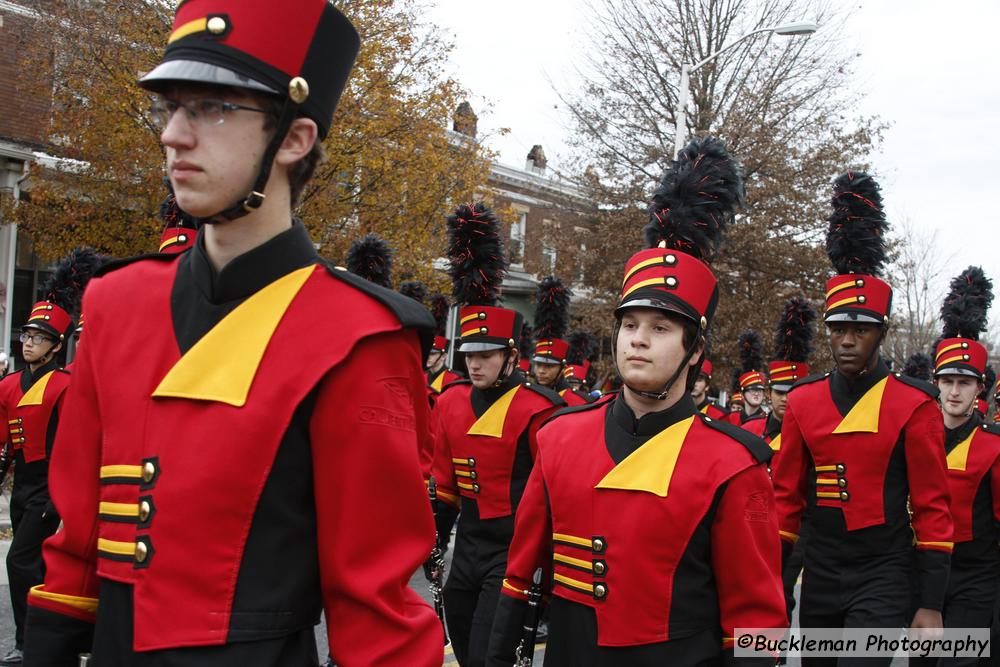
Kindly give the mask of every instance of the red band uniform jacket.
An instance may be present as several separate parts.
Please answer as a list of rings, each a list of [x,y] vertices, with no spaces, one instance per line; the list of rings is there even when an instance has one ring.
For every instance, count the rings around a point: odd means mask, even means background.
[[[536,384],[526,382],[520,370],[515,372],[499,386],[483,390],[476,389],[470,381],[462,381],[441,395],[435,407],[435,439],[433,472],[437,485],[437,497],[443,502],[438,521],[440,527],[450,527],[456,511],[461,511],[459,531],[471,531],[479,538],[494,545],[505,556],[513,531],[513,516],[532,467],[537,449],[537,431],[545,420],[557,409],[566,405],[555,393]]]
[[[712,401],[706,398],[704,402],[697,406],[699,411],[714,420],[724,420],[728,421],[729,412],[721,408]]]
[[[885,562],[893,573],[906,565],[915,546],[921,592],[918,607],[941,610],[952,546],[952,526],[943,442],[943,424],[933,385],[892,373],[882,362],[871,372],[853,386],[838,372],[804,378],[791,389],[782,425],[780,453],[772,470],[780,520],[780,529],[786,555],[798,537],[803,509],[809,504],[812,533],[805,551],[805,587],[811,576],[829,581],[831,590],[817,602],[823,613],[837,613],[842,595],[835,593],[836,581],[863,571],[875,572],[877,562]],[[809,612],[803,591],[802,614]],[[908,590],[900,590],[896,596],[908,597]],[[907,508],[908,497],[912,510],[912,521]],[[901,586],[909,589],[905,574]]]
[[[419,333],[433,326],[430,315],[412,301],[320,263],[303,225],[295,221],[293,228],[239,257],[217,274],[204,254],[202,241],[183,255],[149,257],[109,271],[91,283],[85,297],[88,340],[76,365],[51,472],[52,497],[64,518],[64,528],[45,545],[46,583],[32,592],[25,657],[28,665],[75,665],[75,652],[93,647],[95,662],[138,666],[309,664],[316,656],[313,627],[325,609],[331,651],[339,665],[440,666],[443,634],[434,613],[406,584],[433,546],[433,524],[419,470],[418,439],[428,432],[429,415]]]
[[[772,489],[764,463],[771,453],[763,442],[738,428],[699,414],[689,395],[671,409],[636,419],[622,398],[614,396],[594,404],[560,412],[539,432],[539,454],[521,504],[490,649],[490,665],[510,665],[520,636],[533,572],[543,566],[552,585],[546,665],[645,666],[672,664],[713,664],[731,656],[735,627],[782,627],[786,625],[780,573],[780,549]]]
[[[1000,473],[1000,427],[987,423],[982,415],[975,412],[966,423],[955,429],[946,429],[945,447],[947,456],[948,479],[951,496],[951,512],[954,523],[954,547],[943,613],[946,627],[989,627],[992,618],[1000,572]]]
[[[11,505],[44,507],[50,504],[48,488],[48,466],[58,424],[63,397],[70,382],[70,372],[59,368],[54,360],[32,372],[29,367],[6,376],[0,382],[0,414],[6,427],[6,443],[13,452],[15,481]]]

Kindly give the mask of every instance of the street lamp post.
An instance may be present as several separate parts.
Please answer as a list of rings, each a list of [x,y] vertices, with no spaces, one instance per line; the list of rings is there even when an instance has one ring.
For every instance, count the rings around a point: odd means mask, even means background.
[[[754,30],[725,46],[693,65],[682,64],[677,106],[675,113],[675,159],[684,146],[686,138],[686,110],[689,94],[689,84],[690,74],[727,51],[748,39],[756,35],[764,33],[773,33],[784,36],[807,35],[816,31],[818,27],[816,23],[807,21],[800,21]]]

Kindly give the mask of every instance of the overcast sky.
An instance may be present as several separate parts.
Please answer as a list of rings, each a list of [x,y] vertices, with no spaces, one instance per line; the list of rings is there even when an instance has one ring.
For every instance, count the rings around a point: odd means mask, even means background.
[[[865,94],[862,112],[877,115],[891,125],[880,152],[872,158],[891,223],[907,219],[921,233],[937,232],[943,256],[954,256],[954,275],[970,264],[981,265],[1000,287],[1000,214],[997,203],[1000,192],[1000,72],[996,66],[1000,4],[997,0],[962,0],[950,3],[926,0],[858,0],[843,5],[854,10],[845,40],[859,55],[855,86]],[[429,18],[454,40],[453,72],[474,95],[471,100],[480,117],[480,132],[494,133],[489,143],[500,152],[503,163],[521,167],[532,144],[543,144],[551,165],[557,168],[566,151],[567,122],[552,86],[572,91],[577,82],[572,68],[586,44],[582,32],[585,11],[582,0],[509,0],[499,3],[476,0],[438,0]],[[990,315],[994,331],[1000,318],[1000,299]],[[510,128],[509,136],[495,136],[499,127]]]

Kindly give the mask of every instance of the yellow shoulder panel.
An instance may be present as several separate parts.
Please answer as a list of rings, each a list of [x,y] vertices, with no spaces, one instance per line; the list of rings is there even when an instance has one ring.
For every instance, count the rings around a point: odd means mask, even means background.
[[[470,428],[467,432],[468,435],[480,435],[497,438],[502,437],[506,416],[515,395],[521,387],[518,385],[499,398],[487,410]]]
[[[972,441],[979,429],[973,429],[972,433],[952,450],[947,456],[947,465],[948,469],[953,470],[965,471],[967,466],[967,462],[971,444]]]
[[[178,360],[153,393],[153,397],[168,397],[221,402],[238,407],[243,406],[265,351],[279,323],[293,300],[315,269],[313,264],[279,278],[246,300],[224,318]]]
[[[695,417],[693,416],[672,425],[654,436],[612,469],[594,488],[599,488],[646,491],[665,498],[680,451]]]
[[[880,410],[883,396],[888,380],[888,376],[866,392],[862,398],[856,403],[833,432],[837,434],[846,433],[878,433]]]
[[[16,407],[33,406],[42,405],[46,388],[52,376],[55,371],[51,371],[35,382],[23,396]]]

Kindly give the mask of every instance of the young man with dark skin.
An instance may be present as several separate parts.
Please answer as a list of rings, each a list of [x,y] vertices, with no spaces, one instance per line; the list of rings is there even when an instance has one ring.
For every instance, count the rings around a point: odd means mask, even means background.
[[[535,383],[527,383],[517,364],[522,321],[520,313],[496,305],[505,269],[499,236],[499,221],[484,205],[460,206],[448,220],[455,301],[462,303],[457,352],[464,355],[469,380],[456,383],[439,397],[434,409],[435,448],[432,472],[439,502],[437,517],[438,534],[445,540],[458,513],[458,524],[450,573],[444,587],[445,616],[455,656],[461,667],[483,667],[513,530],[514,516],[537,453],[537,432],[544,420],[565,403],[553,392]]]
[[[433,611],[407,584],[433,547],[433,523],[418,465],[419,441],[430,432],[423,362],[434,325],[429,313],[411,300],[324,263],[292,209],[317,160],[360,44],[350,20],[324,0],[281,2],[180,2],[163,61],[139,82],[153,94],[150,118],[159,128],[176,205],[201,223],[196,244],[184,253],[149,255],[107,267],[86,291],[87,341],[81,348],[63,411],[50,484],[65,527],[45,544],[46,582],[31,591],[24,663],[37,667],[76,664],[79,653],[91,653],[95,664],[129,667],[318,665],[314,626],[325,611],[330,651],[340,665],[440,666],[444,635]]]
[[[836,180],[827,250],[838,274],[828,281],[825,319],[836,369],[831,373],[801,379],[789,393],[782,424],[780,452],[772,468],[785,562],[799,534],[802,512],[808,503],[812,532],[805,548],[800,617],[801,627],[903,627],[909,622],[911,605],[911,565],[916,562],[921,594],[911,626],[920,629],[941,629],[941,612],[952,544],[952,529],[940,414],[932,386],[890,372],[879,354],[889,318],[891,287],[877,276],[885,262],[885,221],[877,186],[868,174],[850,171]],[[805,665],[832,664],[836,659],[802,658]],[[891,659],[871,659],[888,665]]]
[[[951,282],[951,290],[941,309],[944,333],[935,350],[934,381],[940,392],[940,404],[945,430],[944,448],[946,453],[954,530],[954,546],[943,609],[943,625],[952,628],[987,628],[991,626],[1000,578],[1000,531],[997,527],[1000,523],[1000,428],[988,423],[975,408],[977,395],[985,388],[987,350],[978,340],[987,327],[987,310],[993,297],[992,284],[978,267],[970,267]],[[977,665],[976,657],[949,661],[910,657],[911,664]]]
[[[596,667],[722,664],[773,664],[773,657],[733,659],[734,627],[784,628],[785,616],[778,566],[779,550],[771,487],[765,464],[771,452],[760,439],[739,428],[700,414],[690,396],[718,295],[715,278],[705,263],[717,247],[722,224],[731,218],[740,182],[736,168],[717,141],[709,139],[688,146],[655,195],[647,241],[654,247],[635,254],[626,265],[624,285],[615,313],[614,344],[616,365],[624,384],[620,394],[559,413],[539,433],[539,455],[517,514],[516,531],[490,648],[490,667],[513,666],[527,612],[527,597],[536,568],[543,568],[544,593],[552,581],[545,665],[587,665]],[[703,247],[656,245],[689,238],[689,221],[671,212],[696,210],[717,224]],[[670,205],[689,192],[710,192],[711,201]]]

